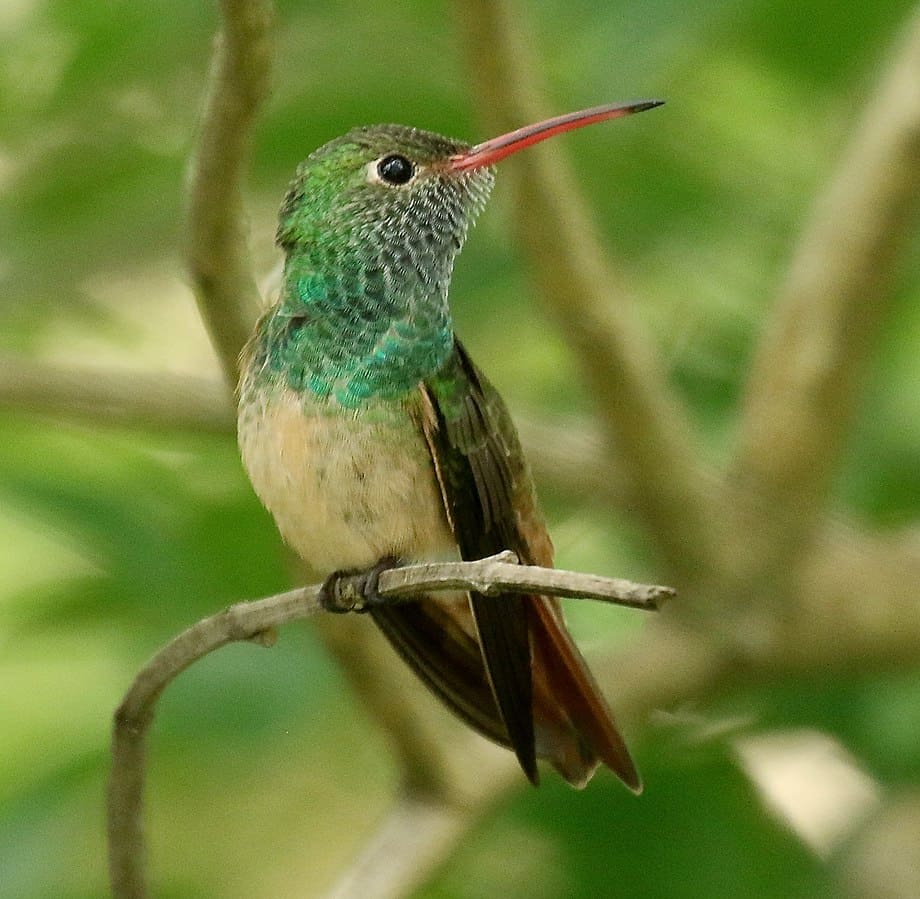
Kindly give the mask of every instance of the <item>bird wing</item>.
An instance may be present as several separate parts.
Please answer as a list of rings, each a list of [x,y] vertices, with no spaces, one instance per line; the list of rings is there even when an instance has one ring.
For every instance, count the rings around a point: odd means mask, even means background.
[[[538,782],[533,717],[530,634],[524,597],[513,595],[488,598],[474,592],[466,604],[427,598],[413,603],[372,608],[373,619],[411,667],[455,713],[486,736],[513,749],[530,781]],[[545,564],[551,564],[552,546],[536,511],[529,476],[521,468],[522,460],[513,427],[497,392],[482,378],[459,343],[443,368],[421,387],[418,422],[428,444],[448,520],[464,559],[478,559],[506,548],[521,549],[523,540],[509,524],[513,519],[516,484],[528,485],[526,500],[535,516],[533,544],[542,548]]]
[[[532,563],[538,554],[546,564],[552,564],[552,546],[536,506],[532,484],[510,417],[499,395],[472,362],[459,341],[446,365],[423,386],[433,414],[425,430],[449,519],[463,559],[477,559],[510,548]],[[537,783],[530,627],[526,596],[510,595],[488,597],[471,592],[470,601],[487,676],[510,743],[530,781]]]
[[[641,788],[638,775],[602,694],[566,630],[557,601],[544,597],[507,594],[488,597],[471,592],[469,606],[428,599],[405,605],[379,607],[372,613],[385,634],[426,683],[464,720],[493,740],[512,747],[528,779],[537,784],[536,756],[547,756],[570,783],[583,787],[601,760],[634,790]],[[423,384],[420,423],[429,447],[446,513],[463,559],[477,559],[511,548],[525,564],[553,566],[553,547],[537,504],[534,488],[511,418],[501,398],[457,340],[452,354],[439,372]]]

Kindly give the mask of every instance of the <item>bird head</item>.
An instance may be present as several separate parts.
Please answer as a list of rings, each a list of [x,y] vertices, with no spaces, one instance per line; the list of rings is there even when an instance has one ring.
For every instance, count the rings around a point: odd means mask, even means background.
[[[495,163],[516,152],[562,132],[659,106],[660,100],[601,106],[545,120],[473,146],[430,132],[398,125],[359,127],[317,149],[299,167],[281,210],[277,240],[286,253],[309,247],[312,255],[353,253],[377,265],[398,281],[400,274],[438,282],[447,277],[469,229],[486,202],[493,184]]]

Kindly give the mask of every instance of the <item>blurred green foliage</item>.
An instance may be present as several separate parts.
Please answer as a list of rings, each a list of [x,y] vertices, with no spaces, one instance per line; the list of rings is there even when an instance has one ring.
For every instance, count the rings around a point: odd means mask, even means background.
[[[565,139],[610,245],[640,300],[638,310],[717,461],[727,448],[747,362],[812,198],[827,176],[910,3],[892,0],[843,8],[831,0],[605,4],[590,0],[527,2],[552,110],[644,95],[667,97],[664,110]],[[232,438],[125,434],[2,412],[0,427],[0,896],[21,899],[82,899],[106,894],[103,808],[110,715],[136,669],[169,635],[234,600],[268,594],[290,583],[285,559],[271,522],[247,488]],[[181,0],[7,0],[0,12],[0,348],[54,360],[199,372],[216,371],[181,270],[182,184],[199,110],[215,17],[211,4]],[[382,814],[396,775],[378,736],[307,628],[289,628],[271,654],[250,646],[227,648],[184,675],[163,701],[151,751],[150,825],[153,872],[162,897],[303,896],[328,883],[362,837],[354,825]],[[721,743],[691,743],[653,727],[637,753],[649,790],[635,801],[604,775],[577,796],[549,776],[540,791],[521,790],[470,838],[422,897],[818,897],[835,895],[832,876],[771,816]],[[475,110],[448,5],[428,0],[392,4],[285,2],[280,5],[274,94],[257,137],[250,186],[254,250],[266,270],[273,262],[274,211],[299,158],[358,122],[399,121],[478,140]],[[566,344],[528,298],[528,280],[507,237],[512,210],[501,186],[457,267],[454,294],[458,329],[514,408],[550,418],[591,414]],[[920,505],[920,254],[903,272],[836,490],[840,509],[885,528],[915,519]],[[818,726],[837,736],[883,784],[920,780],[918,679],[854,673],[848,680],[795,681],[723,699],[725,714],[753,714],[763,727]],[[548,487],[545,498],[562,565],[655,580],[654,555],[627,515],[578,503]],[[639,626],[626,612],[573,609],[576,631],[596,646]]]

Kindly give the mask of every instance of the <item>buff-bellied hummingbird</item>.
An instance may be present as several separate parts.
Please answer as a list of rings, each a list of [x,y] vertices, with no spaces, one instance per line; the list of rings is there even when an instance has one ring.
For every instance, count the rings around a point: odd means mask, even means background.
[[[320,575],[378,570],[397,561],[472,560],[510,549],[528,564],[552,566],[553,550],[515,429],[503,401],[455,336],[448,299],[452,268],[469,229],[491,192],[494,162],[559,133],[653,108],[660,100],[597,107],[528,126],[474,146],[414,128],[390,125],[357,128],[317,149],[300,165],[281,208],[276,241],[286,255],[279,298],[260,320],[244,352],[239,397],[239,439],[243,461],[257,493],[290,546]],[[488,738],[513,749],[529,780],[538,782],[536,758],[547,758],[572,785],[583,786],[602,761],[636,792],[642,783],[601,691],[567,631],[557,601],[543,596],[486,595],[435,593],[412,603],[372,603],[370,616],[413,670],[452,711]]]

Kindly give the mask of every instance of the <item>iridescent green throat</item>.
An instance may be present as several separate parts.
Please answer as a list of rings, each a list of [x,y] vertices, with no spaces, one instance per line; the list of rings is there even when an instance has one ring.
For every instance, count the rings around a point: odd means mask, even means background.
[[[415,251],[400,259],[363,261],[356,257],[319,260],[310,257],[326,254],[298,252],[287,257],[281,301],[262,321],[254,350],[256,369],[296,391],[351,409],[379,400],[393,400],[404,396],[443,365],[453,346],[453,329],[446,298],[450,273]],[[392,291],[391,265],[400,264],[400,291]],[[316,262],[332,263],[323,267]]]
[[[300,165],[280,211],[277,241],[286,256],[281,295],[277,306],[263,318],[251,349],[255,377],[279,383],[341,408],[356,409],[365,404],[402,398],[442,367],[454,344],[447,296],[453,265],[470,225],[492,189],[493,175],[488,168],[456,173],[447,162],[468,146],[431,133],[392,124],[355,129],[317,149]],[[382,164],[393,159],[402,163],[399,178],[384,177]]]

